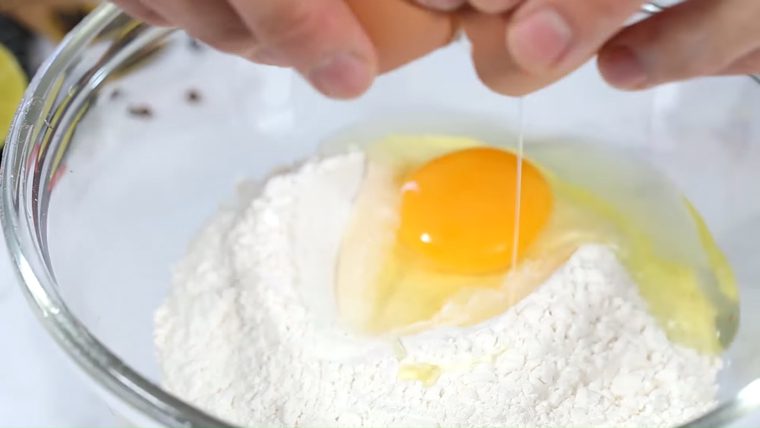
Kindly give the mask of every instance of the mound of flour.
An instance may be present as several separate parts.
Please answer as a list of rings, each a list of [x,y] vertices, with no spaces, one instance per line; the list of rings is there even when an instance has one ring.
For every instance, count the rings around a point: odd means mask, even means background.
[[[361,154],[347,154],[308,163],[295,171],[271,178],[258,195],[241,206],[221,211],[199,236],[175,271],[169,298],[156,314],[155,341],[166,387],[180,397],[221,418],[246,426],[436,427],[531,426],[541,427],[586,426],[672,426],[704,413],[715,404],[716,377],[720,362],[669,342],[613,254],[605,247],[582,247],[547,283],[501,316],[474,327],[438,329],[388,342],[352,336],[336,323],[331,293],[336,254],[366,162]],[[441,374],[432,385],[399,378],[400,367],[436,367]]]

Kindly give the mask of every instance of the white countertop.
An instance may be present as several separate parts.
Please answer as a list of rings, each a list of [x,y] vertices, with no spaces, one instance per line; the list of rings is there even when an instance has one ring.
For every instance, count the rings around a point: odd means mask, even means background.
[[[0,426],[105,427],[121,425],[118,420],[95,394],[91,392],[81,380],[73,364],[45,331],[30,309],[10,263],[4,241],[0,238],[0,332],[3,350],[0,354]]]

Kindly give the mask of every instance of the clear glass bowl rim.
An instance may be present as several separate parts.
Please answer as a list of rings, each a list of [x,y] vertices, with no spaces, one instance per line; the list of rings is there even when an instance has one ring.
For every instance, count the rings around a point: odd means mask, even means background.
[[[118,8],[109,3],[99,7],[65,38],[53,54],[41,67],[31,82],[13,122],[6,143],[0,180],[2,191],[0,218],[13,265],[30,304],[48,331],[65,351],[102,391],[163,426],[182,427],[235,427],[202,411],[172,395],[128,366],[95,337],[69,310],[57,290],[57,286],[38,235],[40,226],[44,229],[45,216],[29,211],[26,205],[29,198],[37,198],[39,183],[28,183],[28,159],[35,142],[34,137],[51,125],[42,119],[45,96],[69,63],[85,48],[93,36],[123,14]],[[731,399],[710,412],[681,427],[720,427],[737,420],[760,407],[760,379],[756,379],[741,390]],[[663,8],[653,3],[648,3],[641,10],[646,13],[656,13]],[[760,76],[748,76],[760,84]]]

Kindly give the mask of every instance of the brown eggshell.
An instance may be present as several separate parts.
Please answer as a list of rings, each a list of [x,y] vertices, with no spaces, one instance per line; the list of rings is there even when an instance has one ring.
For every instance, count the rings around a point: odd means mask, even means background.
[[[368,33],[377,50],[379,59],[378,68],[381,73],[393,70],[433,51],[448,44],[454,37],[456,30],[456,20],[454,16],[446,13],[428,10],[418,6],[406,0],[346,0],[353,11]]]

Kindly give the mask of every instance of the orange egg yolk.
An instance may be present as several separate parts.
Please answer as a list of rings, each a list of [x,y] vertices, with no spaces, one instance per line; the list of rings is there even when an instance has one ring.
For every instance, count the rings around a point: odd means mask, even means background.
[[[459,274],[489,274],[508,270],[513,262],[513,251],[522,254],[538,236],[550,217],[553,201],[550,185],[538,169],[523,159],[519,224],[515,224],[518,166],[518,159],[515,154],[495,148],[474,148],[451,153],[428,162],[407,176],[402,186],[398,239],[402,247],[419,260],[437,270]]]

